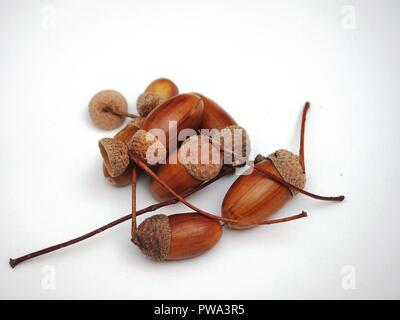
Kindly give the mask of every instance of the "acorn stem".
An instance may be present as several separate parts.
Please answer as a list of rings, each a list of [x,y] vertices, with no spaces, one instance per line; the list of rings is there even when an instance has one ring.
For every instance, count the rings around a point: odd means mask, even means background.
[[[136,190],[137,184],[136,186],[137,178],[137,170],[136,166],[133,166],[132,173],[132,188],[131,195],[132,193],[131,199],[132,197],[132,215],[131,234],[131,239],[134,243],[136,240],[137,227],[137,223],[136,216],[137,218],[136,199]]]
[[[307,212],[303,211],[299,214],[290,216],[282,218],[269,220],[258,223],[260,225],[265,225],[274,224],[296,220],[302,218],[307,217]]]
[[[271,173],[267,171],[257,167],[250,161],[246,160],[246,163],[255,170],[274,181],[288,188],[290,188],[294,189],[300,193],[301,193],[315,199],[327,201],[339,201],[337,202],[344,201],[345,197],[344,195],[336,196],[323,196],[315,194],[312,193],[298,187]]]
[[[160,184],[167,190],[176,198],[181,202],[193,210],[200,214],[212,219],[223,222],[227,222],[231,223],[242,224],[240,221],[233,219],[226,218],[209,213],[199,208],[183,198],[170,187],[161,179],[143,162],[132,153],[132,151],[129,151],[129,155],[131,159],[136,165],[142,169]]]
[[[310,107],[310,102],[306,102],[303,111],[301,125],[300,140],[299,157],[299,161],[303,169],[303,173],[305,173],[305,169],[304,150],[304,137],[306,120],[306,116],[308,111]]]
[[[23,262],[31,259],[75,244],[92,237],[115,226],[127,221],[132,218],[132,213],[130,213],[105,225],[92,231],[80,236],[70,240],[45,248],[25,255],[14,259],[10,259],[9,262],[10,266],[13,268],[17,265]],[[234,168],[228,166],[224,166],[219,175],[210,180],[205,182],[193,189],[183,195],[183,197],[188,197],[193,194],[199,191],[223,177],[234,171]],[[171,199],[151,205],[136,212],[136,217],[145,213],[155,211],[163,207],[174,204],[178,203],[180,201],[176,198]]]
[[[113,110],[113,109],[109,107],[102,108],[104,112],[108,112],[120,117],[128,117],[133,119],[141,117],[139,116],[128,112],[124,112]]]

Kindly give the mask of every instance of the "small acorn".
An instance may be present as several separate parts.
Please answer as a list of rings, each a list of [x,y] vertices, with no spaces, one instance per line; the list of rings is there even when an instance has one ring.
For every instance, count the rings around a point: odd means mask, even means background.
[[[115,139],[109,138],[104,138],[99,141],[99,146],[101,154],[104,160],[104,164],[110,176],[114,178],[120,175],[125,171],[128,166],[130,162],[128,153],[128,149],[125,143]]]
[[[110,155],[114,157],[115,153],[107,152],[106,148],[119,148],[125,150],[121,143],[125,144],[126,147],[131,144],[134,134],[138,131],[143,121],[143,118],[137,118],[132,120],[121,130],[112,138],[106,138],[106,142],[100,140],[99,145],[101,153],[103,160],[103,174],[112,185],[121,187],[130,184],[130,173],[132,168],[129,164],[130,162],[128,154],[124,152],[118,154],[118,159],[109,159]],[[119,166],[127,164],[125,168],[120,168]],[[113,176],[122,170],[123,169],[123,173]]]
[[[287,150],[279,150],[266,157],[261,156],[257,156],[254,166],[236,180],[225,195],[222,205],[222,216],[239,221],[243,224],[241,225],[229,223],[228,226],[235,229],[247,228],[249,226],[254,226],[260,222],[265,220],[280,209],[287,201],[304,188],[306,180],[304,162],[304,135],[306,114],[309,108],[309,103],[307,102],[304,108],[302,121],[300,151],[300,157]],[[262,171],[273,175],[299,189],[288,188],[277,182],[267,178],[261,173]],[[321,200],[338,201],[342,201],[345,196],[333,197],[326,197],[314,195],[308,192],[304,192],[307,194]]]
[[[89,114],[92,120],[97,127],[102,129],[109,130],[117,128],[121,126],[126,117],[136,118],[137,116],[127,112],[128,107],[127,102],[125,98],[122,94],[117,91],[113,90],[103,90],[94,95],[90,101],[88,106],[89,110]]]
[[[181,147],[170,154],[167,163],[159,166],[156,170],[156,174],[176,192],[181,195],[190,190],[196,187],[205,181],[212,179],[219,174],[223,165],[223,160],[219,150],[211,142],[209,137],[201,135],[192,136],[185,140]],[[154,197],[160,201],[163,201],[174,198],[169,192],[154,179],[152,180],[150,189]]]
[[[166,160],[166,154],[168,153],[170,145],[169,142],[170,134],[176,136],[184,129],[197,129],[200,123],[203,111],[203,102],[199,97],[193,94],[179,94],[167,100],[150,113],[145,119],[141,129],[133,137],[130,147],[133,153],[146,163],[153,165],[160,161]],[[162,136],[160,137],[153,134],[155,129],[159,134],[161,132]]]
[[[185,213],[183,214],[176,214],[168,216],[162,214],[153,216],[143,221],[140,225],[137,231],[136,238],[132,240],[140,249],[145,255],[156,261],[177,260],[187,259],[201,255],[216,245],[222,236],[223,230],[221,224],[217,221],[203,216],[196,213]]]
[[[137,103],[137,108],[138,112],[142,117],[146,117],[151,111],[161,104],[166,100],[178,94],[179,92],[178,88],[171,80],[164,78],[159,78],[150,83],[142,94],[138,96]]]

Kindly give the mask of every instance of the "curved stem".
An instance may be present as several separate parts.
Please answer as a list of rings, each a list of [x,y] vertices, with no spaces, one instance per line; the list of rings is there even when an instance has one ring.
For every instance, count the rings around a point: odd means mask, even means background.
[[[233,219],[226,218],[209,213],[199,208],[183,198],[170,187],[161,179],[143,162],[138,158],[129,150],[129,154],[132,161],[160,184],[167,190],[176,198],[181,202],[193,210],[204,216],[214,219],[218,221],[238,224],[242,224],[240,221]]]
[[[304,150],[304,136],[305,130],[306,116],[308,111],[310,107],[310,103],[308,102],[306,102],[303,110],[301,126],[300,139],[299,158],[300,163],[303,169],[304,174],[305,173],[305,169]]]
[[[130,213],[105,225],[83,235],[61,243],[36,251],[22,256],[14,259],[10,259],[9,262],[10,266],[13,268],[17,265],[23,262],[31,259],[75,244],[85,240],[124,222],[132,218],[132,213]],[[185,193],[182,197],[187,197],[199,191],[223,177],[234,171],[234,168],[226,166],[224,166],[219,175],[203,183],[190,191]],[[138,211],[137,210],[136,217],[145,213],[155,211],[163,207],[174,204],[178,203],[180,201],[176,198],[175,198],[158,203],[154,204]]]
[[[265,170],[255,166],[251,161],[247,160],[246,159],[246,164],[247,164],[255,170],[265,176],[287,188],[291,188],[303,194],[315,199],[327,201],[339,201],[337,202],[344,201],[345,197],[344,195],[336,196],[323,196],[315,194],[312,193],[298,187],[269,172]]]

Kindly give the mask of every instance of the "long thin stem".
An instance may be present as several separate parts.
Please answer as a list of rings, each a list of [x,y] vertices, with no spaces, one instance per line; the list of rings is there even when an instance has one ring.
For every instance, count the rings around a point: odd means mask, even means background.
[[[36,251],[22,256],[14,259],[10,259],[9,262],[10,266],[13,268],[17,265],[23,262],[39,256],[53,252],[58,250],[75,244],[92,237],[115,226],[127,221],[132,218],[132,213],[130,213],[105,225],[83,235],[61,243]],[[193,194],[201,190],[223,177],[229,174],[234,171],[234,168],[228,166],[224,166],[220,173],[215,177],[205,182],[193,189],[185,193],[182,197],[188,197]],[[158,203],[154,204],[138,211],[137,210],[136,216],[138,216],[150,212],[155,211],[163,207],[171,205],[179,202],[178,198],[175,198]]]
[[[263,225],[268,225],[281,223],[288,222],[303,218],[307,217],[308,215],[306,211],[303,211],[299,214],[293,215],[282,218],[273,219],[255,223],[256,224],[248,224],[248,226]],[[198,214],[198,212],[185,212],[183,213],[176,213],[179,214]]]
[[[300,139],[299,158],[300,163],[303,169],[304,174],[305,173],[305,169],[304,150],[304,136],[305,132],[306,116],[308,111],[310,107],[310,103],[308,102],[306,102],[303,110],[301,126]]]
[[[137,223],[136,217],[137,215],[136,202],[137,176],[137,167],[133,165],[132,174],[132,197],[132,216],[131,233],[131,237],[132,241],[136,241]]]

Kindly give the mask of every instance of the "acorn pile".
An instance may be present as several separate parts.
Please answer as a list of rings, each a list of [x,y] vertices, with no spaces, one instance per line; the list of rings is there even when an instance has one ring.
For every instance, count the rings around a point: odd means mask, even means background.
[[[131,240],[147,256],[156,261],[187,259],[201,254],[213,247],[222,235],[224,226],[234,229],[244,229],[262,225],[284,222],[306,217],[306,212],[274,220],[268,219],[274,214],[290,199],[299,193],[321,200],[332,201],[343,201],[345,196],[329,197],[317,195],[305,190],[304,136],[306,116],[310,106],[308,102],[304,106],[301,129],[299,155],[283,149],[265,155],[258,155],[254,160],[250,160],[250,139],[245,129],[239,125],[230,114],[214,101],[200,93],[179,93],[178,87],[169,79],[161,78],[151,82],[137,100],[137,115],[128,112],[128,103],[122,94],[114,90],[104,90],[97,93],[89,102],[89,114],[95,125],[101,129],[110,130],[120,127],[128,116],[131,120],[114,136],[101,139],[98,144],[103,161],[102,171],[105,177],[111,184],[117,187],[132,185],[132,213],[87,234],[60,244],[43,249],[10,261],[12,267],[31,258],[74,244],[132,218]],[[210,213],[192,204],[185,198],[243,166],[249,167],[230,187],[222,202],[222,216]],[[139,173],[149,174],[152,179],[150,189],[157,203],[141,210],[136,210],[136,184]],[[169,215],[158,214],[146,219],[137,227],[136,216],[182,201],[192,212]]]

